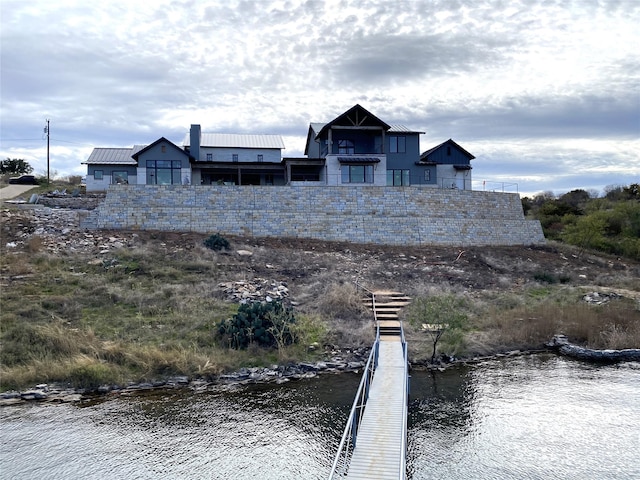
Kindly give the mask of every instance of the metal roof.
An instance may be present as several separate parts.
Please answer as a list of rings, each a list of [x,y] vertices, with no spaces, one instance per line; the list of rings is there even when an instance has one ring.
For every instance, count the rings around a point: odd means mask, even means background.
[[[313,122],[309,124],[312,129],[315,137],[316,137],[326,124],[327,123],[323,123]]]
[[[339,157],[337,158],[340,163],[378,163],[382,160],[376,157]]]
[[[103,164],[126,165],[137,165],[137,162],[132,157],[133,153],[145,147],[143,146],[137,145],[132,148],[94,148],[94,149],[88,158],[83,164]]]
[[[407,127],[403,125],[393,125],[389,126],[392,127],[386,132],[389,133],[414,133],[423,134],[426,132],[412,130]]]
[[[423,134],[426,132],[412,130],[407,127],[403,125],[391,125],[387,133],[414,133]],[[313,122],[309,124],[315,135],[316,137],[320,131],[324,128],[326,124],[322,123]]]
[[[429,155],[430,155],[437,150],[442,147],[448,144],[455,147],[462,153],[470,159],[470,160],[475,159],[475,156],[470,153],[455,142],[451,139],[450,139],[424,152],[420,155],[420,159],[423,160],[428,159]]]
[[[217,133],[202,133],[200,143],[201,147],[245,148],[258,148],[281,149],[286,149],[281,135],[255,134],[239,134]],[[190,135],[187,134],[183,142],[183,146],[190,146]]]

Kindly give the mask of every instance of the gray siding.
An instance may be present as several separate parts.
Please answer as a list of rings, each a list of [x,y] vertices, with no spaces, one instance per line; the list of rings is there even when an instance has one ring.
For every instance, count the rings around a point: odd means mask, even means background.
[[[238,162],[245,163],[258,161],[258,155],[263,155],[263,163],[280,163],[282,159],[280,149],[255,149],[245,148],[201,147],[201,151],[200,162],[207,162],[207,154],[211,154],[213,158],[209,161],[216,162],[224,162],[233,163],[233,154],[238,155]]]
[[[178,150],[169,144],[160,143],[150,148],[138,156],[138,166],[142,168],[146,168],[146,161],[149,160],[172,161],[181,161],[181,168],[186,169],[190,168],[190,163],[187,154]],[[163,146],[165,147],[165,152],[161,151]]]
[[[433,152],[429,156],[429,161],[435,162],[439,164],[464,165],[469,165],[470,161],[468,157],[461,152],[453,146],[445,145]],[[448,149],[450,149],[450,154],[448,154]]]

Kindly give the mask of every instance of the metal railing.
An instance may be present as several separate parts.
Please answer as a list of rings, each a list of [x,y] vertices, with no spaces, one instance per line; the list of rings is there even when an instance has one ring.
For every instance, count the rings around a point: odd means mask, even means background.
[[[408,349],[403,329],[401,323],[401,340],[403,351],[403,356],[406,373],[404,377],[403,389],[404,393],[402,405],[403,405],[403,417],[405,421],[403,425],[401,445],[401,462],[399,468],[399,479],[404,480],[406,477],[406,461],[408,426],[407,417],[408,419],[408,411],[410,387],[410,378],[408,370]]]
[[[371,298],[376,330],[376,337],[374,342],[347,421],[328,479],[332,480],[337,477],[342,477],[346,476],[352,455],[357,443],[357,434],[367,402],[369,391],[378,363],[380,334],[375,305],[375,292],[367,288],[356,279],[356,287],[366,292]],[[406,456],[408,401],[410,387],[409,382],[409,376],[406,370],[408,365],[408,350],[403,327],[400,322],[400,333],[405,369],[405,374],[403,380],[403,409],[402,416],[405,420],[403,424],[401,444],[401,461],[399,467],[398,478],[402,480],[406,479]]]
[[[371,297],[371,303],[372,301],[371,307],[373,312],[375,325],[377,330],[378,325],[377,322],[377,314],[376,307],[375,292],[374,292],[366,287],[362,284],[360,283],[358,279],[355,280],[356,289],[360,288],[361,289],[369,296]]]
[[[379,331],[376,327],[376,339],[373,345],[354,400],[350,414],[333,463],[331,471],[328,478],[331,480],[338,476],[344,476],[347,472],[350,460],[357,441],[357,433],[364,411],[368,397],[370,387],[377,364],[379,349]]]

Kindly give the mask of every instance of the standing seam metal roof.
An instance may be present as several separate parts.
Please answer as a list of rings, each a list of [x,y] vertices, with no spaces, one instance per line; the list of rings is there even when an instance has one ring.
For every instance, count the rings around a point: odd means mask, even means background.
[[[132,165],[137,165],[137,162],[132,158],[135,148],[141,146],[137,146],[132,148],[94,148],[94,149],[86,161],[81,163],[88,164],[109,164]]]
[[[255,134],[239,134],[217,133],[202,133],[199,146],[204,147],[249,148],[260,148],[285,149],[284,143],[280,135]],[[190,146],[190,135],[187,134],[183,143],[184,146]]]
[[[414,133],[423,134],[426,132],[412,130],[407,127],[403,125],[390,125],[390,129],[386,133]],[[316,137],[326,124],[322,123],[312,122],[310,125],[313,131]]]

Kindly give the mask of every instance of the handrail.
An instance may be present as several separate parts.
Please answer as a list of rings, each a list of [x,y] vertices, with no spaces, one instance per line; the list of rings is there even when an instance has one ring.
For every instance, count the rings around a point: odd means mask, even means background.
[[[338,476],[342,477],[346,475],[351,457],[356,446],[358,429],[360,425],[368,398],[369,390],[378,362],[380,338],[380,328],[377,319],[375,304],[375,292],[367,288],[356,279],[354,283],[372,298],[372,309],[374,314],[376,329],[376,336],[359,385],[332,467],[328,478],[331,480]],[[398,478],[402,480],[406,480],[407,421],[408,411],[409,381],[407,369],[408,363],[408,350],[402,321],[400,324],[400,334],[403,353],[403,360],[405,367],[405,374],[403,380],[402,416],[405,420],[402,429],[402,436],[400,446],[401,451]]]
[[[405,373],[403,381],[403,418],[405,418],[405,422],[403,423],[403,427],[401,443],[401,459],[399,469],[399,479],[404,480],[406,477],[406,462],[407,440],[408,421],[406,420],[408,417],[408,412],[409,390],[410,389],[408,372]],[[405,338],[403,326],[401,322],[401,341],[403,349],[403,358],[405,369],[408,369],[408,347]]]
[[[379,339],[379,330],[376,335],[376,339],[373,345],[361,380],[354,400],[350,414],[333,463],[331,471],[329,475],[329,480],[333,479],[337,471],[341,457],[344,455],[344,462],[342,467],[346,469],[349,453],[355,448],[357,431],[364,412],[364,408],[368,395],[369,386],[374,373],[377,362]]]
[[[379,330],[376,307],[375,302],[375,292],[369,289],[359,282],[357,278],[354,282],[356,286],[356,288],[360,288],[363,290],[371,297],[372,301],[372,311],[374,316],[374,320],[376,327],[377,332]]]

